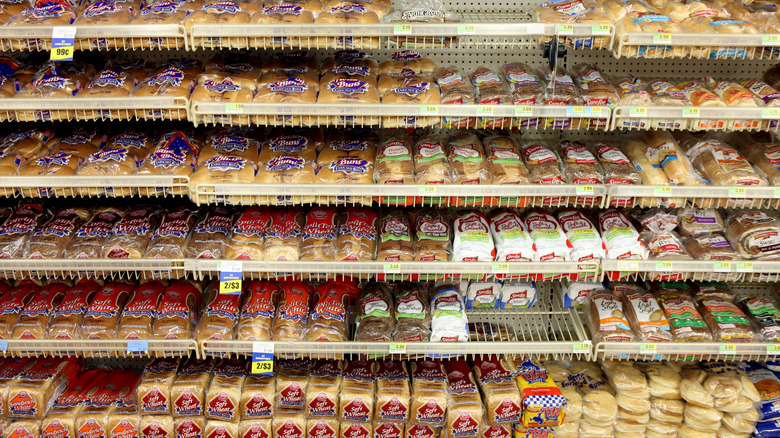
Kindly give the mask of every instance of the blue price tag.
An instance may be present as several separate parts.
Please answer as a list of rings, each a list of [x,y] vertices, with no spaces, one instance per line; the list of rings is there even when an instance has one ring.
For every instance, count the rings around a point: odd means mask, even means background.
[[[148,340],[128,340],[127,345],[127,353],[148,353]]]
[[[0,352],[6,352],[8,345],[8,341],[6,340],[0,340]]]
[[[274,344],[271,342],[253,342],[253,350],[251,368],[251,373],[261,375],[272,375],[274,366]]]
[[[50,59],[54,61],[72,61],[74,49],[76,29],[75,27],[53,27],[52,37],[51,54]]]
[[[220,293],[236,294],[240,294],[242,289],[242,265],[241,261],[222,261],[220,264]]]

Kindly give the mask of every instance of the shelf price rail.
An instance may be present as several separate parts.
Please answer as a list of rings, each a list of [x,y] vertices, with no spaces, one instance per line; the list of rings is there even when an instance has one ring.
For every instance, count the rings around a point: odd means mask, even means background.
[[[0,48],[4,51],[50,51],[53,32],[56,27],[74,27],[76,30],[74,50],[94,50],[101,51],[118,49],[119,50],[188,49],[186,34],[184,26],[180,24],[158,24],[150,25],[128,24],[104,25],[65,26],[37,25],[24,25],[4,26],[0,27]]]
[[[0,357],[22,357],[51,356],[55,357],[76,356],[92,358],[143,357],[177,357],[188,356],[192,353],[199,357],[198,343],[194,339],[162,340],[153,339],[147,340],[107,339],[94,340],[90,339],[53,339],[49,340],[25,339],[10,339],[0,341]]]
[[[770,34],[730,34],[708,33],[655,33],[630,32],[615,34],[613,49],[614,58],[626,57],[631,58],[647,58],[716,59],[725,60],[732,59],[744,59],[767,60],[777,59],[780,55],[780,35]]]
[[[117,120],[188,120],[189,100],[183,97],[163,96],[126,96],[120,97],[83,98],[78,97],[56,98],[20,98],[3,99],[3,105],[0,109],[0,121],[36,122],[41,121],[94,121]]]
[[[188,193],[189,176],[155,175],[68,175],[64,176],[52,175],[43,176],[16,175],[14,176],[0,176],[0,195],[10,197],[125,197],[148,196],[184,196]]]
[[[652,106],[617,106],[613,114],[611,129],[655,129],[678,130],[722,130],[747,131],[770,130],[777,131],[780,127],[780,108],[772,108],[760,107],[750,108],[726,106],[720,107]]]

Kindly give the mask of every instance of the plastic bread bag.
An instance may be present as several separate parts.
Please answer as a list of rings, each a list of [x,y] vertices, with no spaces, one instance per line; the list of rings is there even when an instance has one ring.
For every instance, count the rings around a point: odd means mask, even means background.
[[[652,105],[653,103],[651,96],[645,89],[647,85],[645,82],[638,78],[631,76],[617,78],[614,82],[619,95],[621,104],[626,105]]]
[[[48,328],[48,339],[78,339],[80,335],[78,331],[83,322],[83,318],[90,304],[92,299],[101,286],[93,280],[82,280],[67,291],[66,295],[54,312]],[[11,296],[9,291],[6,295]]]
[[[247,4],[237,2],[222,0],[204,1],[203,6],[191,13],[189,13],[183,23],[186,29],[190,31],[193,24],[201,23],[220,24],[232,24],[249,23],[250,18],[255,11],[246,9]],[[205,38],[196,38],[193,40],[195,45],[199,47],[208,47],[217,48],[225,44],[234,47],[241,45],[242,39],[238,38],[212,37]]]
[[[553,150],[543,143],[527,143],[521,146],[521,151],[530,179],[533,184],[563,184],[564,180],[564,176],[561,170],[560,158]]]
[[[715,341],[727,340],[737,342],[752,342],[756,341],[756,335],[750,321],[747,317],[734,303],[731,299],[726,298],[713,294],[703,294],[695,298],[700,312],[712,332]]]
[[[686,237],[691,236],[697,236],[715,233],[723,233],[725,224],[719,211],[715,209],[704,209],[682,208],[676,211],[679,224],[679,231],[681,235]]]
[[[759,437],[771,435],[761,435],[762,430],[761,425],[765,423],[773,424],[780,415],[776,402],[780,397],[780,378],[775,374],[772,365],[751,361],[737,363],[740,370],[755,388],[760,398],[756,405],[761,422],[758,423],[758,432],[755,436]],[[740,376],[740,382],[744,381]]]
[[[515,282],[510,282],[506,281],[501,285],[500,294],[500,300],[497,307],[503,309],[528,308],[532,307],[537,300],[538,292],[535,283]]]
[[[588,0],[553,0],[541,4],[533,10],[533,21],[545,23],[585,23],[589,22],[600,23],[611,22],[600,3]],[[610,44],[611,38],[601,36],[589,37],[558,37],[559,41],[576,48],[605,48]],[[549,38],[539,38],[537,42],[542,43],[551,39]]]
[[[453,261],[493,261],[496,254],[495,248],[489,224],[487,218],[482,213],[472,210],[465,210],[456,214],[454,219],[453,226],[454,237],[453,242]]]
[[[641,178],[627,156],[618,148],[609,144],[595,143],[594,147],[599,163],[604,174],[604,183],[609,184],[621,184],[628,185],[641,183]]]
[[[653,105],[664,106],[685,106],[690,104],[684,92],[679,88],[667,81],[662,79],[648,80],[645,90],[650,94]]]
[[[72,24],[76,17],[74,10],[64,5],[52,2],[44,4],[40,3],[29,8],[22,10],[6,21],[14,25],[27,26],[66,26]],[[49,42],[43,39],[32,38],[30,39],[15,39],[9,41],[11,50],[47,50],[51,48]]]
[[[518,357],[513,362],[518,387],[520,391],[523,408],[523,414],[521,418],[521,424],[523,428],[534,427],[551,427],[558,426],[565,421],[563,409],[566,404],[566,400],[546,369],[532,359]]]
[[[476,92],[468,77],[458,68],[454,66],[438,68],[433,76],[440,88],[441,96],[441,103],[446,104],[474,104],[476,101]],[[442,123],[445,127],[452,128],[463,128],[471,126],[475,123],[475,119],[467,117],[442,117]]]
[[[197,213],[187,208],[176,208],[163,214],[158,227],[154,230],[152,234],[144,256],[146,258],[184,258],[186,243],[187,238],[195,225],[197,220]]]
[[[685,247],[688,253],[697,260],[711,260],[715,261],[732,260],[739,260],[740,256],[731,246],[724,236],[718,233],[689,237],[685,242]],[[728,278],[739,278],[739,275],[735,275]]]
[[[360,314],[357,318],[358,324],[355,334],[355,341],[391,341],[395,323],[395,318],[392,294],[390,290],[384,283],[372,282],[363,287],[359,298]]]
[[[78,171],[78,175],[129,175],[135,172],[140,161],[140,158],[136,157],[132,151],[124,147],[106,147],[87,156],[83,164]],[[109,195],[110,196],[131,196],[136,192],[132,189],[120,189],[109,187],[103,188],[85,188],[81,189],[81,193],[85,195],[94,196]]]
[[[291,135],[273,135],[266,139],[262,146],[258,161],[258,169],[255,179],[255,183],[282,184],[291,184],[312,183],[316,182],[316,150],[312,141],[301,135],[293,134]],[[268,203],[282,205],[298,201],[302,203],[313,202],[315,198],[311,196],[278,196],[269,198]],[[265,199],[259,202],[266,203]]]
[[[300,250],[299,248],[305,221],[305,216],[301,207],[289,207],[274,210],[271,215],[271,221],[265,232],[264,248],[265,260],[299,260],[300,256]]]
[[[640,236],[627,216],[621,211],[614,209],[610,209],[599,213],[598,218],[600,232],[606,248],[606,257],[609,259],[632,259],[643,260],[647,258],[647,249],[644,244],[640,241]]]
[[[626,142],[623,150],[639,174],[644,184],[653,185],[670,185],[669,180],[658,162],[651,161],[651,157],[647,150],[648,146],[645,142],[639,139],[633,139]],[[655,206],[662,205],[673,207],[679,204],[682,204],[682,200],[675,198],[664,198],[658,199],[647,197],[642,199],[642,204]]]
[[[213,283],[207,292],[207,297],[204,310],[197,328],[197,341],[199,342],[211,339],[220,340],[231,340],[235,338],[235,328],[238,321],[241,307],[241,294],[233,294],[219,293],[219,284]]]
[[[100,289],[92,300],[84,316],[83,324],[80,326],[82,339],[116,339],[117,335],[118,325],[121,315],[121,311],[130,297],[130,294],[133,289],[133,285],[129,283],[119,281],[115,281],[107,284]]]
[[[561,67],[554,73],[550,70],[545,72],[544,80],[546,84],[545,91],[545,104],[552,105],[579,105],[583,104],[582,97],[571,76],[566,73]]]
[[[483,142],[485,146],[486,158],[489,170],[492,176],[492,184],[530,184],[530,180],[528,176],[528,172],[523,163],[520,153],[519,146],[515,138],[509,136],[497,135],[484,138]]]
[[[394,209],[381,210],[378,219],[376,250],[376,261],[409,261],[413,260],[414,255],[411,230],[409,220],[405,214],[400,210]]]
[[[568,240],[573,247],[571,254],[571,259],[578,262],[602,259],[605,255],[605,246],[598,232],[593,224],[581,211],[572,208],[560,211],[557,216],[562,229],[566,234]]]
[[[74,236],[65,252],[65,258],[99,258],[103,257],[103,248],[108,239],[112,237],[114,232],[115,226],[122,218],[126,212],[124,210],[104,207],[96,210],[90,220],[80,227]]]
[[[482,143],[476,135],[466,132],[459,132],[450,138],[448,155],[449,165],[452,172],[453,183],[458,184],[489,184],[491,181],[489,170],[485,161],[485,153]]]
[[[412,282],[403,282],[398,284],[395,290],[395,314],[396,322],[392,340],[405,342],[428,341],[430,333],[430,323],[431,319],[430,306],[427,289],[424,283]]]
[[[236,339],[240,340],[259,341],[267,341],[271,340],[271,330],[275,312],[281,290],[278,284],[268,281],[250,281],[245,284],[244,289],[248,293],[242,305],[240,315],[236,329]]]
[[[445,283],[441,284],[437,284],[431,294],[431,342],[442,341],[452,342],[455,341],[468,341],[469,337],[468,326],[468,321],[462,296],[458,286],[450,283]]]
[[[311,366],[311,362],[307,359],[299,359],[297,360],[282,360],[278,362],[279,370],[276,376],[276,392],[273,404],[279,411],[286,410],[290,410],[303,414],[302,410],[305,406],[306,396],[308,385],[309,370]]]
[[[677,260],[691,260],[692,258],[687,252],[679,235],[673,231],[661,231],[643,230],[640,236],[649,252],[650,258],[654,259]]]
[[[769,85],[765,82],[759,79],[745,80],[741,85],[752,93],[754,97],[760,99],[766,107],[775,107],[780,106],[780,91]]]
[[[32,299],[40,288],[40,286],[30,281],[21,284],[9,290],[0,297],[0,311],[3,311],[0,315],[0,322],[5,323],[0,329],[0,339],[7,339],[11,338],[15,325],[18,323],[22,310]],[[73,338],[79,338],[74,332]]]
[[[632,328],[641,341],[648,342],[668,342],[673,340],[673,335],[669,323],[666,318],[664,312],[660,307],[655,297],[651,293],[637,291],[639,292],[623,294],[622,298],[623,308]]]
[[[450,241],[452,232],[449,219],[443,211],[432,209],[419,211],[415,216],[414,223],[414,260],[419,261],[447,261],[451,250]]]
[[[193,171],[197,161],[197,157],[199,150],[198,146],[183,132],[179,131],[175,131],[164,140],[159,141],[154,148],[143,160],[139,166],[136,174],[143,175],[159,175],[190,176]],[[158,190],[151,191],[142,189],[138,191],[143,195],[147,195],[150,193],[157,194]]]
[[[149,243],[160,222],[161,213],[158,206],[146,206],[140,205],[129,211],[115,224],[110,237],[105,241],[101,255],[105,258],[142,258],[146,252]]]
[[[412,140],[408,135],[398,134],[391,134],[382,140],[378,148],[374,170],[374,182],[380,184],[409,184],[415,182],[415,177],[413,157],[413,145]]]
[[[466,309],[481,308],[498,308],[501,297],[501,284],[497,282],[484,282],[474,281],[469,283],[466,292]]]
[[[738,145],[738,150],[747,158],[751,165],[765,177],[771,185],[776,185],[780,184],[780,145],[778,144],[759,142],[754,140],[748,136],[740,136],[736,142],[732,140],[732,144]]]
[[[580,89],[583,99],[584,104],[590,106],[601,106],[614,105],[618,104],[620,100],[616,91],[604,77],[600,70],[593,65],[585,64],[580,64],[572,68],[573,77]]]
[[[774,299],[765,297],[755,294],[746,294],[738,297],[736,301],[740,308],[751,321],[754,329],[758,338],[762,342],[776,342],[780,336],[780,311]]]
[[[525,223],[517,212],[507,209],[501,209],[490,213],[489,217],[491,234],[495,243],[495,247],[496,253],[495,260],[500,261],[530,261],[534,260],[535,254],[534,243],[526,228]]]
[[[343,140],[329,141],[326,147],[319,153],[317,163],[318,168],[317,175],[318,181],[325,184],[372,184],[376,154],[376,146],[373,139],[359,139],[348,133]],[[352,200],[365,205],[371,202],[371,197],[347,197],[346,201]]]
[[[281,288],[281,292],[271,333],[273,334],[272,339],[276,341],[297,341],[302,339],[303,333],[308,324],[310,303],[313,292],[312,287],[300,281],[284,281],[280,283]]]
[[[308,326],[304,335],[306,340],[310,341],[327,342],[343,341],[347,340],[347,330],[348,308],[350,300],[350,292],[339,282],[330,281],[321,284],[316,288],[314,294],[318,299],[312,308]]]
[[[129,22],[135,24],[147,25],[164,24],[181,24],[184,20],[187,14],[185,2],[180,3],[169,0],[159,0],[147,4],[142,7],[139,13]],[[133,38],[131,41],[134,47],[142,47],[150,49],[159,48],[168,48],[172,49],[181,48],[180,43],[174,39],[149,37],[147,38]]]
[[[362,260],[373,260],[376,246],[376,227],[377,215],[372,209],[365,207],[346,207],[340,213],[338,236],[336,244],[336,258],[339,260],[357,261]]]
[[[480,66],[471,73],[471,82],[474,86],[476,91],[476,103],[480,104],[499,105],[512,104],[513,102],[509,89],[502,75],[491,70],[485,67]],[[478,117],[478,126],[485,128],[495,128],[508,127],[511,120],[500,118],[495,119]]]
[[[767,181],[762,178],[752,167],[745,157],[728,144],[710,135],[706,135],[702,137],[696,137],[687,133],[677,135],[681,147],[686,150],[686,155],[700,172],[715,185],[724,186],[747,185],[767,185]]]
[[[566,182],[570,184],[601,184],[603,181],[603,176],[598,166],[598,162],[593,154],[586,145],[578,141],[573,141],[564,140],[559,145],[560,156],[563,159]]]
[[[31,235],[27,244],[24,248],[24,258],[60,258],[73,236],[83,223],[91,217],[90,211],[86,208],[76,207],[74,208],[64,208],[57,210],[51,219],[43,225],[36,228]]]
[[[538,210],[532,210],[525,217],[524,221],[530,235],[534,242],[534,261],[564,261],[571,260],[572,245],[567,238],[566,235],[554,216],[544,211]]]
[[[235,221],[238,215],[236,209],[217,206],[209,209],[200,219],[193,229],[187,242],[186,253],[189,258],[214,258],[221,259],[225,257],[228,238],[232,230]]]
[[[726,103],[715,94],[708,90],[702,83],[696,81],[682,82],[677,87],[683,91],[690,102],[693,106],[726,106]]]
[[[19,314],[17,322],[13,325],[12,334],[12,339],[46,339],[48,325],[55,310],[60,304],[64,298],[66,293],[69,288],[65,283],[59,281],[53,280],[38,290],[29,302],[25,305]]]
[[[693,186],[706,185],[706,181],[697,175],[693,167],[684,154],[676,140],[667,131],[652,131],[645,133],[644,137],[648,147],[646,151],[652,162],[657,162],[661,167],[672,185],[680,185]]]
[[[780,241],[780,225],[774,216],[761,211],[737,210],[727,218],[725,236],[742,258],[751,259],[759,257],[772,256],[780,252],[778,245]]]
[[[153,325],[152,339],[181,339],[192,338],[192,330],[198,319],[201,300],[201,290],[192,281],[182,280],[169,285],[166,289],[160,302]]]
[[[339,228],[339,218],[337,209],[328,207],[315,207],[306,214],[306,222],[302,230],[300,248],[300,260],[336,260],[336,245],[337,235]]]
[[[513,62],[502,65],[502,70],[509,88],[514,105],[537,105],[543,103],[544,93],[544,86],[539,76],[529,65],[518,62]]]
[[[133,291],[122,311],[117,336],[118,339],[147,339],[151,338],[152,332],[152,322],[154,318],[164,291],[166,286],[159,280],[152,280],[136,287]]]
[[[379,72],[379,64],[375,58],[362,51],[356,50],[340,50],[324,60],[320,69],[323,79],[329,75],[334,75],[345,74],[355,76],[376,76]]]
[[[415,146],[414,165],[415,163],[416,181],[419,184],[448,184],[452,182],[452,171],[449,164],[446,143],[444,139],[438,136],[424,136],[418,140]]]
[[[615,34],[618,39],[626,33],[635,32],[642,32],[653,33],[657,32],[668,33],[681,33],[686,31],[678,22],[667,16],[658,13],[655,9],[649,10],[646,9],[630,11],[620,19],[615,21]],[[652,46],[627,47],[623,54],[647,58],[668,57],[679,58],[685,56],[688,52],[686,48],[658,45],[650,45]]]
[[[625,313],[623,303],[620,298],[606,291],[593,291],[588,298],[586,308],[586,315],[589,322],[591,332],[594,336],[594,341],[601,342],[618,342],[622,341],[626,342],[636,341],[636,337],[631,328]]]
[[[226,258],[231,259],[235,259],[264,260],[264,237],[271,220],[272,211],[268,207],[251,206],[244,211],[237,219],[233,225],[232,232],[227,242],[226,254]]]
[[[421,55],[418,51],[407,50],[405,51],[395,52],[391,54],[390,58],[380,63],[379,70],[380,74],[402,73],[406,69],[411,70],[417,73],[433,73],[435,69],[435,63],[431,58]]]

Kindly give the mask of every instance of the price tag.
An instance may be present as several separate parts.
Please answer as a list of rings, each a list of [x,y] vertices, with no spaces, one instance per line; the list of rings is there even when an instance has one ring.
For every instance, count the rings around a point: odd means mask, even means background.
[[[638,261],[632,260],[627,260],[625,261],[618,261],[617,263],[617,267],[618,271],[630,271],[634,272],[639,270],[639,266]]]
[[[672,34],[664,33],[655,33],[653,36],[653,42],[656,43],[671,43],[672,41]]]
[[[732,198],[743,198],[747,196],[746,188],[744,187],[731,187],[728,189],[729,197]]]
[[[244,104],[242,103],[226,103],[225,106],[226,104],[225,112],[228,114],[242,114],[244,110]]]
[[[508,273],[509,269],[509,264],[507,263],[497,262],[499,263],[492,263],[491,270],[492,273],[497,274],[504,274]]]
[[[775,119],[779,117],[780,117],[780,108],[763,108],[762,111],[761,118],[764,119]]]
[[[774,188],[773,195],[774,198],[780,198],[780,188]]]
[[[594,187],[591,185],[579,185],[575,186],[576,195],[592,195],[594,192]]]
[[[780,35],[776,34],[772,34],[768,35],[763,35],[762,37],[762,41],[764,45],[769,45],[771,46],[780,45]]]
[[[772,345],[767,345],[766,350],[767,348],[767,354],[770,355],[780,355],[780,344],[770,344]]]
[[[566,109],[566,115],[570,117],[576,115],[583,115],[584,113],[584,107],[582,106],[567,106]]]
[[[593,24],[592,27],[591,33],[594,35],[609,35],[611,31],[611,25],[609,24]]]
[[[737,262],[736,265],[736,272],[741,273],[752,273],[753,271],[753,262]]]
[[[50,60],[55,61],[72,61],[74,52],[74,43],[76,31],[76,27],[54,27],[52,31],[52,38]]]
[[[251,370],[251,374],[269,375],[273,375],[274,359],[274,342],[257,342],[253,342],[253,348]]]
[[[0,352],[6,352],[7,350],[8,345],[8,341],[6,340],[0,340]]]
[[[527,34],[532,35],[541,35],[545,33],[545,25],[542,23],[528,23],[526,26],[527,30]]]
[[[719,347],[719,353],[722,355],[736,355],[736,344],[720,344]]]
[[[437,105],[422,105],[420,111],[421,115],[438,115],[439,110],[439,106]]]
[[[643,343],[639,345],[640,349],[640,354],[648,354],[652,355],[656,354],[657,350],[657,344],[653,343]]]
[[[655,196],[666,196],[671,195],[672,191],[672,187],[670,186],[655,186],[654,188],[654,192]]]
[[[389,352],[392,354],[405,354],[406,352],[406,344],[404,343],[393,343],[389,344]]]
[[[410,24],[395,24],[394,27],[394,35],[411,35],[412,33],[412,25]]]
[[[682,110],[682,117],[685,118],[700,118],[701,116],[700,108],[690,107],[683,107]]]
[[[127,345],[127,353],[147,353],[149,349],[148,348],[148,340],[128,340]]]
[[[533,111],[533,107],[531,106],[515,106],[515,116],[524,117],[528,117],[532,116]]]
[[[573,25],[569,24],[558,24],[557,27],[557,31],[559,35],[572,35],[573,33]]]
[[[586,107],[586,112],[592,114],[599,114],[599,116],[602,112],[602,108],[600,107]]]
[[[673,262],[669,261],[658,261],[655,263],[656,271],[659,272],[667,272],[672,271],[674,270],[673,266]]]
[[[647,107],[630,107],[629,110],[629,115],[631,116],[646,117],[648,112],[648,111]]]
[[[220,286],[219,293],[236,294],[240,294],[242,289],[242,261],[219,261],[220,277]]]
[[[724,262],[714,262],[713,265],[713,272],[720,273],[726,273],[731,272],[732,266],[731,262],[726,261]]]
[[[435,195],[437,191],[437,189],[435,185],[420,185],[422,186],[418,186],[418,193],[421,195],[425,195],[429,196],[431,195]]]
[[[384,263],[383,266],[383,273],[388,274],[399,274],[401,270],[401,266],[400,263]]]
[[[586,353],[590,351],[591,347],[591,343],[589,342],[578,342],[573,344],[573,353]]]
[[[472,24],[467,24],[463,25],[458,25],[457,31],[458,35],[475,35],[476,33],[476,26]]]
[[[476,115],[479,116],[492,116],[494,113],[495,108],[491,105],[481,105],[476,107]]]

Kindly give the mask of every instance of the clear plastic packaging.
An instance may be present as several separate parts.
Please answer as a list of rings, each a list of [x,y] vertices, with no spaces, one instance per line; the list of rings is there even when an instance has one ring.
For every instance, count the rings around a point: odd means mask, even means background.
[[[116,281],[107,284],[99,290],[92,300],[85,314],[83,322],[81,326],[81,337],[85,339],[116,339],[118,327],[122,309],[130,297],[130,294],[134,286],[126,282]]]
[[[300,251],[299,247],[302,235],[302,232],[305,221],[305,216],[303,210],[299,207],[286,207],[288,208],[275,209],[271,215],[271,220],[265,235],[264,248],[265,260],[299,260]]]
[[[170,0],[159,0],[145,5],[141,8],[140,13],[133,18],[129,23],[136,24],[146,25],[163,24],[178,24],[182,23],[187,13],[184,3],[180,3]],[[132,47],[141,47],[151,49],[159,48],[162,49],[176,49],[183,48],[183,42],[180,42],[176,39],[149,37],[145,38],[132,38]]]
[[[110,236],[103,245],[102,254],[103,258],[142,258],[147,250],[148,245],[154,232],[160,223],[160,213],[159,206],[149,206],[139,205],[126,213],[115,225]]]
[[[48,339],[78,339],[80,335],[78,331],[83,322],[83,318],[94,296],[101,287],[98,283],[93,280],[82,280],[73,287],[69,289],[64,299],[54,312],[49,325],[48,334]],[[11,296],[8,291],[4,296]]]
[[[630,293],[622,295],[623,308],[633,330],[642,341],[647,342],[666,342],[674,340],[670,325],[665,316],[664,312],[653,295],[646,292],[639,292],[637,293]]]
[[[530,184],[530,180],[528,176],[528,172],[522,160],[520,153],[519,146],[515,138],[509,136],[498,135],[487,137],[483,141],[487,157],[486,159],[493,184]]]
[[[669,322],[676,341],[712,341],[713,337],[705,321],[697,309],[696,305],[691,295],[684,290],[666,289],[656,293],[657,300]]]
[[[580,64],[573,67],[572,72],[575,80],[580,89],[583,99],[584,104],[590,106],[601,106],[614,105],[618,104],[620,100],[616,91],[612,85],[605,79],[602,73],[596,66],[588,64]]]
[[[448,158],[454,184],[489,184],[491,180],[490,172],[485,161],[485,153],[482,143],[475,134],[464,132],[459,132],[450,138]]]
[[[91,215],[89,209],[78,207],[73,208],[62,208],[56,211],[53,217],[47,222],[34,230],[27,244],[24,249],[24,258],[57,258],[61,257],[74,234]]]
[[[637,184],[641,183],[641,178],[628,158],[619,148],[608,144],[596,143],[594,148],[604,175],[604,183],[609,184]]]
[[[415,143],[415,153],[414,160],[416,175],[416,182],[419,184],[448,184],[452,182],[452,171],[449,164],[447,156],[447,149],[445,140],[438,136],[424,136]]]
[[[559,145],[559,149],[564,165],[564,173],[566,177],[566,182],[570,184],[601,184],[603,181],[603,175],[598,166],[598,162],[593,154],[587,146],[581,142],[564,140]]]
[[[502,65],[502,70],[506,79],[514,105],[537,105],[542,104],[544,96],[544,86],[537,73],[531,67],[526,64],[518,62],[513,62]]]
[[[652,105],[653,103],[651,96],[644,88],[648,85],[640,79],[632,76],[622,77],[614,81],[616,87],[619,94],[621,105]]]
[[[535,283],[515,282],[504,282],[501,287],[500,296],[500,300],[497,304],[500,309],[531,308],[537,300],[538,292]]]
[[[741,309],[752,323],[758,339],[762,342],[777,342],[780,337],[780,311],[774,299],[754,294],[747,295],[738,297],[737,303]]]
[[[476,91],[476,104],[502,105],[512,104],[513,100],[508,87],[502,75],[490,69],[480,66],[471,73],[471,82],[474,86]],[[478,117],[478,126],[485,128],[500,128],[509,126],[510,120],[503,118],[482,118]]]
[[[369,261],[373,260],[376,247],[376,239],[377,235],[376,228],[377,216],[373,209],[365,207],[346,207],[340,213],[338,234],[338,238],[336,244],[336,257],[338,260],[353,261]]]
[[[687,252],[679,235],[673,231],[651,230],[643,230],[640,237],[649,251],[650,258],[654,259],[677,260],[689,260],[693,258]]]
[[[46,333],[51,317],[56,309],[62,301],[68,289],[68,285],[60,281],[53,280],[37,291],[33,297],[23,308],[15,325],[13,325],[13,333],[12,337],[15,339],[46,339]]]
[[[336,260],[336,249],[337,235],[339,228],[339,218],[337,209],[329,207],[313,207],[306,215],[306,222],[302,230],[300,248],[300,260]]]
[[[376,247],[376,261],[410,261],[414,259],[414,254],[410,224],[408,218],[401,210],[393,209],[384,210],[379,212],[378,233]]]
[[[679,223],[679,231],[682,236],[693,236],[693,237],[716,233],[722,233],[724,230],[724,222],[721,215],[717,209],[704,209],[682,208],[676,211]]]
[[[664,106],[685,106],[690,104],[684,92],[679,88],[664,79],[655,79],[647,82],[645,89],[650,94],[653,105]]]
[[[492,236],[495,243],[496,255],[495,260],[500,261],[529,261],[534,260],[535,254],[534,244],[533,240],[527,231],[525,223],[516,211],[505,209],[493,211],[489,216],[490,226]]]
[[[153,232],[147,248],[144,257],[149,258],[185,258],[185,250],[187,238],[197,221],[197,213],[187,208],[176,208],[171,211],[166,212],[162,217],[160,224]]]
[[[563,184],[564,180],[564,176],[561,170],[560,160],[557,154],[545,144],[539,143],[527,143],[520,147],[531,182],[535,184]]]
[[[296,134],[289,135],[280,133],[279,135],[272,134],[263,144],[258,160],[257,171],[255,178],[256,183],[290,184],[313,183],[317,182],[316,175],[317,152],[313,143],[309,138]],[[308,203],[315,201],[315,196],[278,196],[270,200],[272,204],[282,205],[295,202]]]
[[[530,235],[534,242],[534,261],[566,261],[571,259],[572,245],[567,238],[564,232],[554,216],[544,211],[538,210],[533,210],[525,216],[524,221]]]
[[[216,283],[212,283],[206,292],[207,297],[203,313],[197,328],[197,342],[211,339],[220,340],[231,340],[235,338],[235,327],[239,317],[241,294],[231,294],[219,293],[219,285]]]
[[[372,282],[366,285],[362,288],[359,300],[360,314],[357,319],[358,324],[355,335],[355,341],[388,341],[392,340],[392,334],[394,330],[395,322],[395,318],[392,294],[390,290],[384,283]]]
[[[685,155],[682,149],[669,132],[665,131],[649,131],[644,134],[644,138],[648,146],[646,152],[651,161],[660,165],[672,185],[679,185],[694,186],[707,185],[706,181],[696,173],[693,167]]]
[[[40,288],[37,284],[30,282],[25,282],[18,286],[9,290],[0,297],[0,320],[3,324],[0,328],[0,339],[10,339],[15,326],[18,322],[23,309],[33,298]]]
[[[687,133],[679,135],[680,145],[686,152],[687,156],[698,171],[714,185],[725,186],[750,185],[767,185],[767,181],[759,175],[739,152],[728,144],[708,135],[699,138]]]
[[[740,145],[740,149],[752,165],[764,175],[771,185],[776,185],[780,184],[780,149],[780,145],[776,144],[754,142],[751,140]]]
[[[210,208],[198,222],[194,228],[187,242],[186,255],[190,258],[210,258],[221,259],[225,257],[226,251],[227,241],[238,215],[235,209],[219,206]]]
[[[435,80],[440,87],[441,97],[441,103],[446,104],[474,104],[476,101],[476,92],[468,77],[457,67],[452,66],[438,68],[434,75]],[[464,128],[472,125],[476,122],[474,118],[464,117],[443,117],[442,122],[446,128]]]
[[[264,251],[265,250],[264,241],[265,234],[271,221],[272,211],[268,207],[252,206],[244,211],[237,219],[233,225],[232,232],[227,243],[226,258],[230,259],[257,260],[263,260],[265,256]]]
[[[242,305],[240,316],[236,330],[236,338],[240,340],[259,341],[268,341],[272,339],[271,330],[276,309],[282,289],[278,284],[268,281],[249,281],[245,283],[244,290],[249,292]]]
[[[693,256],[695,260],[711,260],[715,261],[732,260],[739,260],[740,257],[721,233],[714,233],[712,234],[707,234],[691,237],[685,241],[685,247],[688,253]]]
[[[454,218],[453,227],[454,236],[453,241],[453,250],[452,261],[493,261],[496,254],[495,248],[487,218],[481,212],[470,210],[465,210],[456,214]]]
[[[415,215],[414,224],[415,231],[414,250],[414,260],[419,261],[448,261],[451,246],[450,248],[451,229],[449,219],[444,212],[434,209],[420,211]]]
[[[593,223],[580,211],[576,209],[571,208],[562,210],[558,213],[557,217],[562,229],[566,235],[568,241],[573,248],[571,254],[571,259],[579,262],[593,260],[599,260],[605,256],[605,246],[600,236]]]
[[[761,211],[743,210],[737,210],[730,215],[726,221],[725,237],[743,258],[750,259],[772,256],[780,253],[780,225],[774,216]]]
[[[285,281],[280,282],[281,292],[271,332],[273,341],[300,341],[304,331],[308,323],[311,297],[313,292],[312,287],[300,281]],[[284,402],[280,406],[285,407]]]
[[[619,297],[608,292],[604,291],[595,291],[588,296],[586,310],[591,332],[594,337],[594,341],[599,342],[605,341],[608,342],[635,341],[636,337],[630,326],[623,309],[623,303]]]
[[[425,341],[429,340],[431,316],[428,293],[424,283],[412,282],[402,282],[397,285],[394,291],[395,295],[395,313],[396,323],[392,341],[412,342]]]
[[[756,342],[756,336],[750,321],[744,313],[736,306],[732,300],[713,294],[702,294],[695,297],[700,312],[713,334],[714,341],[752,342]]]
[[[201,300],[201,291],[192,281],[182,280],[169,285],[166,289],[160,302],[153,325],[153,339],[192,339],[192,330],[199,317],[199,312]]]
[[[91,219],[79,228],[65,251],[65,258],[94,259],[103,257],[103,249],[105,244],[113,235],[116,224],[120,221],[126,211],[107,207],[96,209]]]
[[[411,139],[408,135],[400,134],[392,134],[384,138],[380,144],[377,153],[373,178],[375,183],[382,184],[411,184],[415,182],[415,177],[413,157],[413,144]]]
[[[11,215],[0,226],[0,258],[21,258],[28,241],[34,233],[36,229],[48,221],[51,215],[50,210],[38,203],[26,203],[18,206]]]

